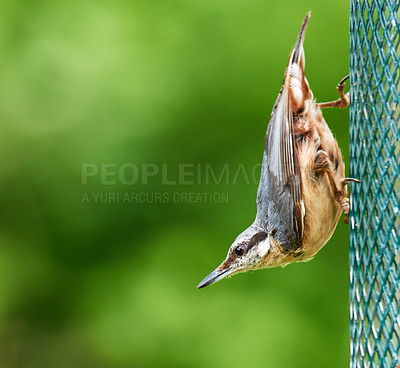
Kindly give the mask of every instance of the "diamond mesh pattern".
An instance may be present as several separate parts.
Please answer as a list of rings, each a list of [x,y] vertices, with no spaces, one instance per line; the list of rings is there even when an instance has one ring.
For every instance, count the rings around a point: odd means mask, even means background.
[[[400,0],[351,0],[350,13],[350,72],[351,96],[350,119],[350,176],[361,180],[363,184],[352,184],[350,231],[350,308],[351,368],[381,367],[388,368],[399,367],[400,335],[400,130],[399,98],[400,60],[399,52],[400,28],[399,14]]]

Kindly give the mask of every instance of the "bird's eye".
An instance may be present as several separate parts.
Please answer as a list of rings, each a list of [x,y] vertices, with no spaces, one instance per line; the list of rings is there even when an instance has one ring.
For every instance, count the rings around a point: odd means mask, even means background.
[[[244,247],[242,245],[238,245],[234,250],[236,255],[238,256],[242,256],[244,252]]]

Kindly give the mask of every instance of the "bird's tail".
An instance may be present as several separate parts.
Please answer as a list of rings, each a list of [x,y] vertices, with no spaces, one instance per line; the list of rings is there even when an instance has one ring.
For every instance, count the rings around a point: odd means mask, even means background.
[[[305,77],[305,59],[303,45],[305,33],[309,19],[312,12],[308,12],[302,23],[299,34],[297,38],[296,43],[290,55],[288,65],[285,76],[285,81],[284,85],[289,91],[289,98],[292,111],[298,114],[304,113],[307,107],[305,102],[310,99],[312,100],[313,96],[306,78]]]
[[[293,56],[292,63],[301,63],[304,69],[305,65],[304,52],[303,45],[305,34],[306,29],[311,15],[311,11],[309,12],[308,12],[303,21],[300,30],[296,43],[292,52]]]

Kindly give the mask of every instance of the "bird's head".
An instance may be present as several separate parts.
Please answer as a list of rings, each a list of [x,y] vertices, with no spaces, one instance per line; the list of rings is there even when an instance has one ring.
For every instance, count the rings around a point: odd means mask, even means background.
[[[230,247],[225,261],[198,284],[197,288],[202,288],[212,284],[236,273],[241,273],[265,267],[263,260],[269,252],[271,248],[271,238],[266,231],[253,225],[239,235]]]

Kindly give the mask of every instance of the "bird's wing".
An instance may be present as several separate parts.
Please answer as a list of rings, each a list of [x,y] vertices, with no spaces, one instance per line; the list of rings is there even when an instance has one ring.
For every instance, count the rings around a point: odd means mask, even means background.
[[[310,14],[307,14],[300,31],[295,47],[290,56],[288,67],[286,71],[284,84],[279,94],[273,109],[267,131],[261,176],[257,198],[257,219],[267,231],[274,234],[274,238],[284,249],[293,251],[301,247],[304,223],[304,207],[302,197],[302,186],[297,147],[295,140],[294,126],[296,117],[304,108],[304,100],[309,97],[309,88],[304,76],[304,53],[302,45],[306,27]]]

